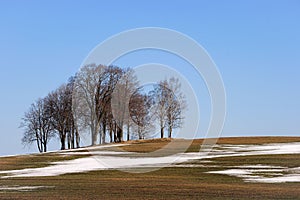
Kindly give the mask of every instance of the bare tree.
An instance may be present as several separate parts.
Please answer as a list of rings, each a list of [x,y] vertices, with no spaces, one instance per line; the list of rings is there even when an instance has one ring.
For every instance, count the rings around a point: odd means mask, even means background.
[[[146,135],[151,129],[152,125],[151,120],[151,116],[150,109],[152,105],[151,97],[146,94],[141,94],[139,90],[137,90],[131,97],[129,105],[130,111],[130,115],[132,119],[135,123],[134,128],[136,129],[137,133],[139,139],[145,139]]]
[[[160,137],[163,138],[164,138],[164,130],[166,126],[167,122],[167,118],[166,118],[168,106],[168,93],[172,92],[168,90],[168,85],[167,81],[162,81],[157,85],[155,86],[153,91],[150,92],[151,96],[152,96],[155,102],[155,110],[154,114],[155,114],[157,119],[159,123],[160,129]]]
[[[139,82],[138,84],[137,78],[132,69],[126,69],[124,73],[120,79],[119,78],[117,86],[114,89],[112,99],[111,106],[113,110],[112,111],[113,116],[118,128],[117,129],[122,132],[122,134],[117,134],[121,137],[116,140],[121,141],[123,140],[123,138],[123,128],[125,124],[127,127],[127,140],[130,140],[130,127],[132,123],[132,121],[129,112],[129,103],[131,95],[136,91],[138,87]]]
[[[81,129],[89,128],[91,135],[91,141],[92,145],[96,145],[97,136],[100,126],[99,122],[97,118],[97,109],[96,107],[98,99],[97,94],[98,96],[99,90],[98,92],[99,85],[103,79],[103,75],[105,71],[105,66],[97,66],[94,64],[90,64],[92,65],[87,65],[81,68],[79,72],[77,73],[75,82],[74,84],[73,101],[76,101],[76,104],[73,105],[76,115],[76,122],[80,121]]]
[[[155,114],[159,122],[160,127],[161,137],[162,139],[164,136],[164,129],[167,128],[168,130],[168,137],[171,138],[173,130],[182,126],[184,118],[183,113],[186,108],[186,101],[184,96],[181,90],[181,85],[179,79],[173,77],[168,80],[161,81],[155,88],[151,93],[153,97],[155,102],[156,108]]]
[[[83,67],[81,69],[77,74],[76,80],[74,85],[73,100],[77,103],[73,105],[73,109],[76,104],[75,110],[76,116],[76,121],[80,121],[80,126],[87,127],[90,129],[91,135],[91,141],[92,145],[95,145],[97,140],[97,135],[100,133],[99,141],[101,142],[105,141],[107,126],[107,117],[109,114],[109,110],[108,110],[111,100],[112,93],[115,87],[123,72],[122,69],[114,66],[108,66],[91,64]],[[119,126],[118,130],[119,134],[122,130]],[[100,130],[100,125],[102,126],[102,130]]]
[[[167,115],[168,137],[171,138],[173,129],[174,129],[182,127],[184,118],[183,113],[186,108],[186,102],[185,97],[181,90],[181,84],[178,78],[171,77],[167,82],[168,93],[167,98],[168,105],[167,108]]]
[[[53,128],[55,129],[59,136],[62,150],[66,149],[66,141],[69,149],[75,148],[75,137],[77,146],[79,148],[79,136],[77,127],[75,126],[73,113],[72,110],[72,93],[74,81],[67,84],[62,84],[59,88],[52,92],[48,94],[45,99],[46,111],[50,117]]]
[[[183,113],[186,104],[179,80],[174,78],[162,81],[151,92],[146,94],[138,85],[140,84],[131,68],[125,70],[115,66],[108,66],[92,64],[82,67],[75,77],[71,77],[67,84],[63,84],[57,89],[50,93],[43,99],[38,100],[25,115],[21,126],[25,128],[23,143],[31,143],[36,140],[39,151],[46,151],[48,141],[55,133],[59,136],[62,150],[66,148],[66,142],[68,148],[80,147],[80,136],[79,132],[89,130],[91,137],[91,144],[96,146],[98,135],[100,144],[106,142],[107,133],[109,133],[110,142],[119,142],[123,141],[123,127],[127,126],[127,141],[132,137],[137,137],[140,139],[145,139],[155,126],[153,119],[154,114],[160,125],[160,135],[162,139],[166,128],[168,131],[168,137],[172,137],[173,130],[182,126],[184,117]]]
[[[106,78],[107,79],[102,82],[102,88],[99,84],[98,86],[98,90],[97,113],[97,118],[99,122],[102,122],[102,142],[105,143],[106,134],[107,126],[109,122],[108,120],[108,116],[111,112],[110,113],[111,107],[111,103],[112,95],[118,82],[122,76],[124,72],[121,68],[114,66],[108,66],[110,67],[106,67],[106,72],[105,70]],[[119,133],[119,140],[121,141],[123,137],[123,127],[119,125],[118,129]]]
[[[72,109],[73,103],[72,99],[73,95],[73,90],[75,81],[75,77],[70,77],[68,82],[63,89],[64,100],[66,108],[66,127],[68,142],[68,148],[71,149],[75,148],[75,142],[76,144],[76,148],[79,148],[80,146],[80,137],[79,133],[78,128],[75,124],[74,114]]]
[[[66,103],[64,97],[63,92],[65,85],[64,85],[52,92],[51,92],[47,95],[45,99],[46,105],[46,110],[48,114],[50,117],[53,128],[56,130],[60,139],[61,145],[61,150],[65,150],[65,144],[67,131],[66,127],[67,119],[67,110]]]
[[[47,145],[50,140],[54,135],[54,132],[52,127],[51,120],[45,108],[45,100],[43,99],[38,99],[36,102],[31,105],[30,109],[26,112],[21,124],[20,127],[24,128],[24,135],[22,139],[22,143],[25,144],[31,144],[34,142],[36,142],[39,152],[46,152],[47,150]]]

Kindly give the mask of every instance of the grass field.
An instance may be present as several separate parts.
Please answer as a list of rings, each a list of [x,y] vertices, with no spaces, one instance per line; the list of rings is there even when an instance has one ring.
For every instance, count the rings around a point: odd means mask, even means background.
[[[275,155],[258,155],[240,156],[220,157],[204,159],[200,160],[196,159],[187,162],[146,173],[128,173],[113,169],[92,171],[89,172],[66,174],[58,176],[42,177],[26,177],[2,178],[7,174],[0,174],[0,199],[300,199],[300,185],[299,181],[294,183],[268,183],[246,182],[241,178],[233,176],[218,174],[211,174],[206,172],[218,170],[223,170],[230,166],[253,165],[266,165],[288,167],[293,168],[300,167],[300,154],[277,154]],[[52,162],[76,159],[88,156],[90,155],[69,155],[54,153],[47,153],[45,154],[39,154],[0,158],[0,171],[29,168],[35,168],[47,166]],[[250,138],[222,138],[218,141],[218,145],[260,145],[268,143],[277,143],[300,142],[300,137],[252,137]],[[150,152],[166,146],[171,140],[151,140],[147,141],[136,141],[132,142],[128,145],[115,148],[132,152]],[[199,139],[192,142],[186,152],[198,152],[203,141]],[[185,144],[186,140],[176,140],[176,149],[168,149],[168,153],[177,152]],[[184,167],[189,164],[200,166],[198,167]],[[38,185],[40,188],[33,188]]]

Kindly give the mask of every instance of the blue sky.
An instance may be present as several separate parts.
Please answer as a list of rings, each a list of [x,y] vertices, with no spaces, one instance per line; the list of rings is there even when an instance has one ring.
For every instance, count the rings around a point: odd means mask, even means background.
[[[18,128],[24,113],[33,101],[53,90],[75,73],[84,59],[93,48],[102,41],[111,36],[125,30],[142,27],[162,27],[176,30],[193,38],[206,49],[217,65],[222,76],[226,88],[227,98],[227,117],[222,136],[265,135],[300,135],[300,36],[300,2],[296,0],[278,1],[274,0],[254,1],[162,1],[116,1],[91,1],[51,0],[47,1],[19,0],[0,0],[0,89],[1,93],[0,106],[0,155],[21,153],[36,150],[35,147],[23,149],[21,144],[22,130]],[[59,146],[56,140],[54,149]]]

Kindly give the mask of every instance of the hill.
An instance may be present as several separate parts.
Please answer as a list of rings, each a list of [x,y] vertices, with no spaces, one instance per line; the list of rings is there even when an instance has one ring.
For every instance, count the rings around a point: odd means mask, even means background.
[[[300,137],[242,137],[240,138],[220,138],[209,153],[202,146],[204,139],[189,140],[179,139],[158,139],[134,141],[83,148],[79,149],[28,155],[24,155],[0,158],[0,199],[7,199],[297,199],[300,195]]]

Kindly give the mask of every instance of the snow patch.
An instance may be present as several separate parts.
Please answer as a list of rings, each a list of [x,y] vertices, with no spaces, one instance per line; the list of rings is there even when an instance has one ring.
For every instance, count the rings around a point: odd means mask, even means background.
[[[0,191],[28,191],[44,188],[52,188],[55,186],[24,186],[15,185],[11,186],[0,186]]]
[[[146,167],[163,167],[170,166],[172,167],[176,164],[186,162],[192,160],[208,159],[212,158],[236,156],[263,155],[288,154],[296,154],[300,153],[300,142],[296,143],[283,143],[259,145],[217,145],[218,149],[214,149],[210,152],[182,153],[170,156],[158,157],[146,157],[141,154],[119,151],[109,151],[103,148],[123,146],[129,144],[115,144],[84,148],[84,150],[94,150],[89,152],[79,151],[77,150],[79,149],[63,151],[57,153],[63,155],[88,155],[92,154],[93,156],[58,162],[51,163],[50,166],[39,168],[31,168],[16,170],[0,171],[0,174],[6,174],[0,178],[23,177],[48,176],[56,176],[69,173],[79,173],[99,170]],[[262,182],[272,181],[295,181],[299,182],[299,175],[300,173],[298,168],[292,169],[286,169],[283,167],[277,166],[253,165],[245,166],[231,167],[235,169],[223,170],[225,171],[209,172],[210,173],[215,173],[233,175],[240,177],[245,178],[245,181],[249,181],[253,182],[259,180]],[[291,170],[289,175],[285,175],[278,177],[267,178],[255,175],[258,173],[273,173],[280,174],[283,170]],[[195,167],[201,167],[201,165],[192,165]]]
[[[277,183],[296,182],[300,182],[300,167],[298,168],[290,168],[290,169],[282,167],[279,170],[278,166],[277,169],[272,169],[272,166],[264,166],[271,169],[263,169],[259,168],[253,169],[232,169],[217,171],[211,171],[206,173],[219,174],[221,174],[238,177],[243,179],[246,182],[270,183]],[[285,172],[289,174],[275,173],[271,173],[273,172]]]

